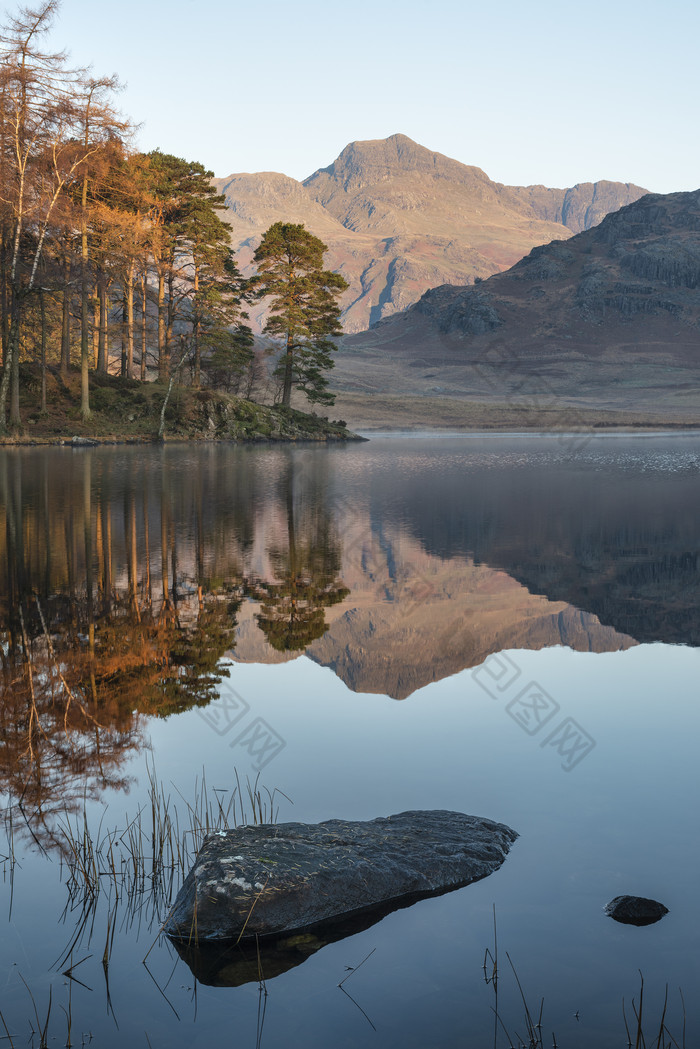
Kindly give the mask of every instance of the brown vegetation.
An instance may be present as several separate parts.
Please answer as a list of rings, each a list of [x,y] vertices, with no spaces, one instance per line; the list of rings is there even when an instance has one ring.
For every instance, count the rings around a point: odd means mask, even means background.
[[[618,421],[626,425],[697,425],[700,420],[700,377],[698,351],[700,315],[700,192],[647,196],[609,216],[599,225],[564,242],[556,241],[536,249],[510,269],[472,287],[441,287],[428,292],[414,307],[366,332],[345,339],[334,383],[336,390],[361,395],[365,411],[372,396],[460,398],[471,413],[473,402],[508,407],[513,424],[521,412],[524,420],[517,427],[562,428],[568,418],[583,425]],[[343,407],[354,426],[359,424],[346,402]]]

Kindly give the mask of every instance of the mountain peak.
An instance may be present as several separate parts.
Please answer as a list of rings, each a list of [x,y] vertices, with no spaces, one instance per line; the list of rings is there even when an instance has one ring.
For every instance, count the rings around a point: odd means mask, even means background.
[[[543,187],[507,187],[492,181],[479,167],[469,166],[423,146],[401,132],[387,138],[349,142],[330,166],[318,170],[301,184],[278,173],[238,174],[215,182],[226,197],[235,242],[245,248],[244,268],[265,229],[278,220],[301,222],[328,245],[327,267],[340,271],[350,285],[341,302],[345,332],[359,331],[392,314],[408,308],[429,288],[445,284],[465,285],[511,266],[535,245],[562,239],[599,221],[605,214],[641,195],[644,191],[628,185],[604,183],[554,191]]]
[[[402,133],[397,133],[385,139],[367,140],[356,140],[347,145],[332,164],[315,172],[303,182],[305,186],[313,187],[326,177],[341,183],[347,188],[358,188],[410,173],[433,176],[442,175],[460,183],[476,179],[488,181],[484,172],[479,168],[463,164],[444,155],[424,147]]]

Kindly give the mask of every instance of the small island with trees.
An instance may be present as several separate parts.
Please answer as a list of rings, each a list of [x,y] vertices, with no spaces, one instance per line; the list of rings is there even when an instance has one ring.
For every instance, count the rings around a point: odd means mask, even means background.
[[[337,297],[348,287],[342,275],[323,269],[325,245],[303,226],[278,221],[266,231],[254,257],[258,272],[243,278],[230,245],[230,228],[222,217],[226,203],[213,186],[213,174],[200,163],[160,152],[140,153],[131,148],[132,126],[116,110],[117,77],[95,78],[89,70],[70,68],[65,53],[52,52],[43,45],[58,9],[58,0],[48,0],[35,9],[23,8],[0,31],[0,332],[3,364],[0,385],[0,438],[3,442],[67,440],[140,440],[173,438],[315,440],[352,438],[343,421],[298,410],[303,401],[329,409],[334,399],[327,386],[336,337],[342,334]],[[263,297],[268,313],[262,339],[256,339],[248,322],[247,305]]]

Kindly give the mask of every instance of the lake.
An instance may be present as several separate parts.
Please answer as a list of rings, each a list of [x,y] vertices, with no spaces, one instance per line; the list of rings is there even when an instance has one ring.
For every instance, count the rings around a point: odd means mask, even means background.
[[[646,1044],[655,1044],[668,985],[667,1026],[680,1045],[685,1011],[688,1045],[698,1042],[700,1008],[691,995],[699,977],[698,686],[700,675],[700,442],[699,435],[551,435],[373,437],[369,443],[332,446],[194,446],[20,449],[0,451],[0,626],[3,655],[0,714],[1,1023],[5,1044],[62,1045],[208,1047],[505,1046],[529,1042],[522,993],[546,1044],[568,1049],[627,1046],[623,1005],[634,1042],[642,971]],[[359,819],[430,808],[456,810],[505,822],[520,835],[501,869],[481,882],[405,907],[335,939],[299,941],[291,958],[264,952],[252,965],[232,952],[213,960],[178,951],[159,932],[205,826],[237,821]],[[642,928],[617,923],[603,913],[608,900],[627,893],[661,900],[670,911],[659,923]]]

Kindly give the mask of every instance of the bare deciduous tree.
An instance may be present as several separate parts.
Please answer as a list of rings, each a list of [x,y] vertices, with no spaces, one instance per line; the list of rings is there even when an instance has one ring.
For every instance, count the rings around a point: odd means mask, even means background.
[[[49,30],[58,9],[58,0],[49,0],[37,8],[22,8],[0,33],[0,103],[2,186],[0,191],[6,228],[3,240],[7,246],[6,277],[8,292],[8,327],[3,376],[0,386],[0,432],[6,432],[7,397],[10,392],[10,426],[17,429],[21,424],[19,405],[19,356],[22,309],[27,297],[36,292],[39,264],[61,199],[72,185],[81,181],[85,195],[90,162],[108,138],[123,128],[102,95],[116,85],[113,80],[94,81],[85,70],[68,69],[65,53],[52,53],[41,48],[41,40]],[[80,214],[81,250],[84,257],[85,207]],[[89,404],[83,391],[82,415],[89,414]],[[85,367],[84,384],[88,381]]]

